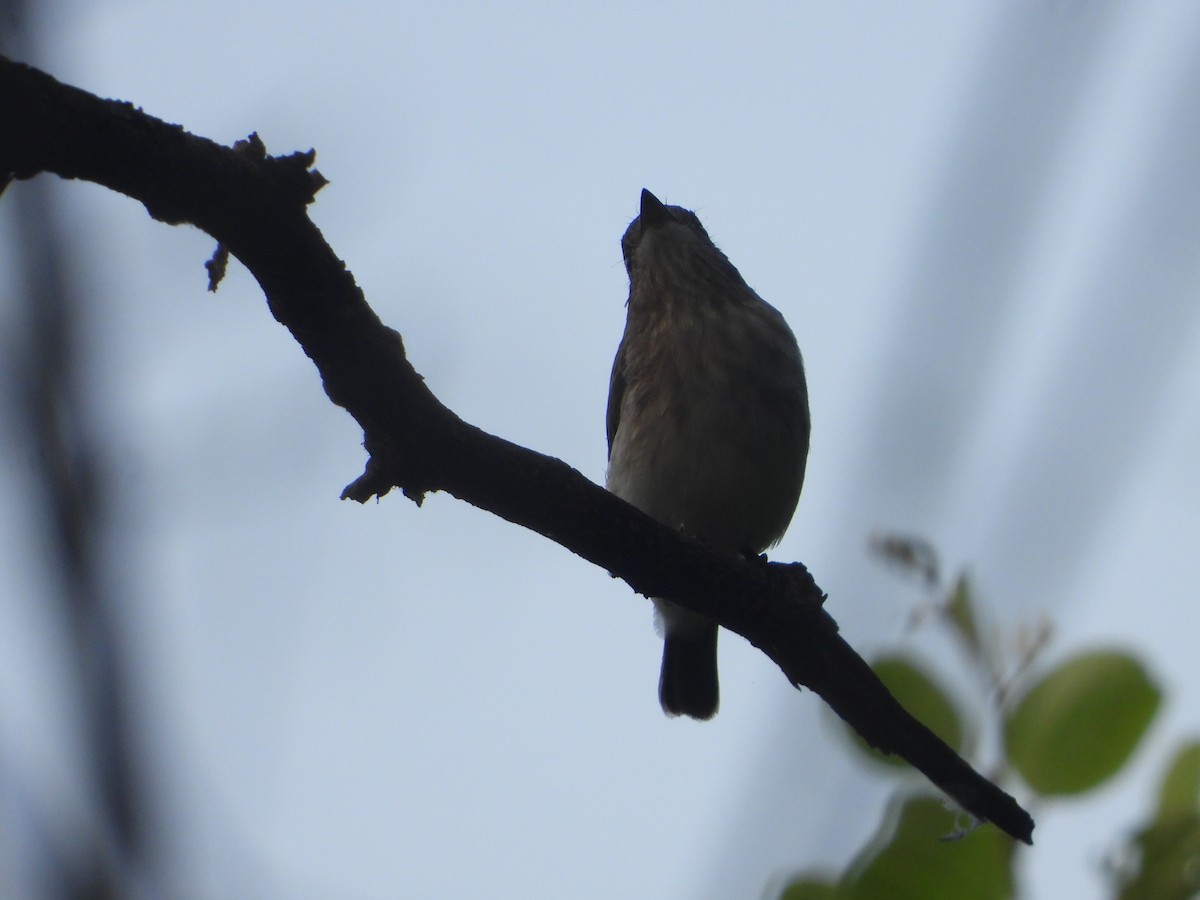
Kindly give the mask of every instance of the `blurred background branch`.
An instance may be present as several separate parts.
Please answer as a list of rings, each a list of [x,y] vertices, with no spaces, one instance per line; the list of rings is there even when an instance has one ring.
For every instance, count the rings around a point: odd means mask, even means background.
[[[106,451],[95,427],[88,345],[80,314],[84,303],[71,261],[54,185],[43,178],[8,186],[6,200],[16,209],[12,260],[17,264],[11,329],[5,336],[8,359],[5,400],[12,410],[5,418],[16,428],[9,437],[30,465],[30,529],[40,543],[47,595],[58,607],[60,654],[69,697],[40,696],[39,703],[61,703],[73,710],[90,802],[86,816],[69,831],[54,830],[38,803],[28,805],[29,820],[16,824],[42,845],[45,854],[34,875],[48,895],[71,900],[103,900],[133,896],[132,884],[150,887],[147,851],[151,808],[145,776],[139,769],[136,729],[131,724],[137,693],[131,683],[128,662],[130,631],[121,625],[122,571],[109,564],[112,520],[108,514]],[[28,59],[36,57],[25,1],[6,0],[0,51]],[[28,891],[29,885],[9,884],[8,890]],[[10,773],[6,783],[20,784]]]

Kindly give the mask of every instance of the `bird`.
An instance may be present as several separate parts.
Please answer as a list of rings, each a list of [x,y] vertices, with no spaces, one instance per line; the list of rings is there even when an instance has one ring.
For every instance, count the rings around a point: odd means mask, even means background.
[[[694,211],[663,203],[647,189],[642,189],[639,212],[622,235],[621,249],[630,284],[625,327],[612,367],[606,419],[608,450],[606,489],[662,523],[722,552],[757,555],[779,542],[793,517],[804,481],[810,438],[810,413],[804,365],[795,336],[779,311],[759,297],[710,238]],[[717,623],[666,600],[655,597],[656,623],[664,641],[659,686],[659,701],[666,715],[708,720],[718,711]]]

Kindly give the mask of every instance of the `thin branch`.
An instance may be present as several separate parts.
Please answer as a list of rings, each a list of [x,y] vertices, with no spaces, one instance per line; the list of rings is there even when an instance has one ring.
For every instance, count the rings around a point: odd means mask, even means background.
[[[43,171],[92,181],[140,200],[153,217],[173,224],[192,223],[212,236],[255,275],[277,320],[286,326],[318,368],[327,394],[361,424],[370,458],[365,472],[342,495],[361,502],[397,487],[418,503],[428,491],[441,490],[541,534],[623,579],[638,593],[671,599],[742,635],[776,662],[794,685],[811,687],[874,747],[902,756],[971,813],[1030,843],[1034,821],[1010,796],[984,778],[900,706],[840,634],[823,605],[824,597],[802,564],[779,565],[718,555],[656,522],[594,484],[562,462],[488,434],[460,419],[438,401],[407,360],[400,335],[382,324],[304,209],[325,180],[311,168],[313,152],[280,157],[258,156],[222,146],[150,117],[128,104],[98,99],[26,66],[0,59],[0,170],[24,179]]]

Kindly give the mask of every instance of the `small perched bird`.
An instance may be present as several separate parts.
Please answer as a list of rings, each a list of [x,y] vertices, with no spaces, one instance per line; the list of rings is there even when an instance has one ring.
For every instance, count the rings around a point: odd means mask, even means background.
[[[630,280],[626,327],[612,369],[607,411],[608,465],[606,488],[657,520],[721,550],[756,554],[779,541],[790,522],[801,492],[809,444],[810,420],[805,375],[796,339],[780,313],[757,295],[711,240],[693,211],[661,203],[650,191],[642,190],[639,215],[630,223],[620,243]],[[668,715],[710,719],[719,706],[716,623],[666,600],[654,599],[664,644],[659,690],[661,706]]]

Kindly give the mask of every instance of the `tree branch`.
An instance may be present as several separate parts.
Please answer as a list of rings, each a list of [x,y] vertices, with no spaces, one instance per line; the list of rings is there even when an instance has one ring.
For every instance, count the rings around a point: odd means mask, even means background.
[[[370,458],[365,471],[342,495],[361,502],[397,487],[419,504],[426,492],[441,490],[545,536],[625,580],[638,593],[670,599],[745,637],[778,664],[792,684],[810,687],[873,746],[906,759],[967,810],[1029,844],[1034,821],[1009,795],[980,775],[897,703],[867,665],[839,635],[836,623],[823,608],[824,596],[804,567],[721,556],[658,523],[591,482],[564,463],[486,433],[463,421],[438,401],[407,360],[400,335],[380,323],[351,276],[307,216],[306,208],[325,181],[312,167],[313,151],[269,158],[255,137],[230,149],[146,115],[129,104],[96,98],[34,69],[0,58],[0,177],[29,178],[41,172],[93,181],[141,201],[154,218],[173,224],[190,223],[207,232],[254,273],[273,312],[317,366],[330,399],[347,410],[362,426]]]

